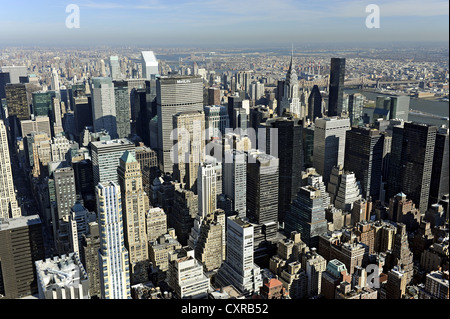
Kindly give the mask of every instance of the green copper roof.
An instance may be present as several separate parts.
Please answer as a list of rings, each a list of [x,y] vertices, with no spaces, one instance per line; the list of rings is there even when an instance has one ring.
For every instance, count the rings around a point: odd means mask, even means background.
[[[128,151],[125,151],[120,159],[126,163],[136,162],[136,160],[132,153]]]

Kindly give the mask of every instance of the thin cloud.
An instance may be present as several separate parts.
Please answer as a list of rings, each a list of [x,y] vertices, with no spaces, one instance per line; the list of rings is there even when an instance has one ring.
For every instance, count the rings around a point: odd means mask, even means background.
[[[286,21],[290,21],[300,19],[309,19],[328,18],[332,17],[337,18],[363,17],[368,15],[365,10],[367,5],[371,4],[375,4],[379,6],[384,16],[389,17],[401,17],[439,16],[448,15],[449,3],[447,0],[431,0],[427,1],[419,0],[396,0],[392,1],[380,0],[351,0],[346,1],[338,0],[299,1],[287,0],[279,0],[275,1],[271,0],[215,0],[207,1],[195,0],[178,4],[174,7],[175,10],[180,8],[189,7],[195,7],[197,11],[208,12],[212,15],[229,14],[266,19],[276,19],[281,18]]]
[[[98,9],[119,9],[164,11],[172,16],[177,15],[184,16],[188,14],[199,19],[204,19],[218,22],[218,19],[227,19],[241,17],[243,21],[247,20],[256,21],[275,21],[280,19],[280,22],[287,21],[305,21],[334,18],[349,18],[364,17],[368,14],[365,10],[367,5],[374,4],[379,6],[382,17],[423,17],[448,15],[449,5],[448,0],[431,0],[427,1],[419,0],[396,0],[392,1],[378,0],[357,0],[348,1],[334,0],[304,1],[282,0],[275,1],[271,0],[214,0],[208,1],[198,0],[170,2],[172,1],[144,0],[137,3],[117,2],[94,2],[90,1],[81,4],[81,6]]]
[[[60,26],[64,24],[67,14],[62,7],[38,15],[39,6],[29,7],[21,14],[21,18],[11,22],[13,15],[7,15],[5,21],[0,21],[0,27],[12,31],[0,35],[0,40],[9,39],[28,39],[31,31],[33,37],[71,39],[78,37],[85,39],[104,39],[113,33],[115,41],[127,41],[135,36],[143,39],[143,34],[150,38],[170,41],[174,43],[178,41],[194,41],[207,38],[215,41],[232,42],[236,39],[245,39],[249,42],[260,41],[272,42],[293,39],[316,39],[320,41],[338,41],[351,37],[354,41],[371,40],[380,37],[393,40],[406,38],[416,40],[445,39],[448,35],[448,2],[440,0],[421,1],[417,0],[344,0],[276,0],[185,0],[102,0],[98,1],[86,0],[74,0],[81,8],[81,30],[57,30],[62,29],[48,26],[52,21]],[[373,3],[380,7],[382,29],[370,30],[365,27],[365,19],[368,14],[365,10],[366,6]],[[32,14],[38,17],[35,21],[27,16]],[[63,31],[71,35],[60,36]]]

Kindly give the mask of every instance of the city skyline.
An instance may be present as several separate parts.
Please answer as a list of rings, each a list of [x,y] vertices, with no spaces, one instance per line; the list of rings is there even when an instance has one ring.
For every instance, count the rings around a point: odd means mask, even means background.
[[[449,88],[448,31],[448,3],[441,0],[419,1],[318,0],[242,1],[108,0],[44,1],[20,1],[1,5],[0,38],[0,173],[0,253],[0,299],[145,299],[174,300],[174,306],[162,306],[162,316],[179,317],[180,313],[216,315],[237,313],[283,315],[285,304],[273,309],[270,299],[282,299],[296,310],[302,301],[344,299],[449,299]],[[324,307],[335,313],[345,308]],[[382,315],[392,314],[387,307]]]
[[[333,44],[344,43],[373,44],[402,42],[406,43],[419,42],[443,42],[448,44],[449,1],[436,0],[430,1],[378,1],[374,3],[370,1],[296,1],[286,0],[274,2],[266,0],[262,1],[249,0],[244,2],[218,0],[210,1],[169,1],[153,0],[119,1],[115,0],[105,1],[63,1],[45,0],[39,2],[23,1],[22,7],[15,4],[2,4],[2,11],[5,18],[0,23],[0,29],[9,30],[0,35],[0,44],[5,45],[121,45],[180,46],[251,46],[284,45],[292,43],[297,45],[328,43]],[[366,20],[372,11],[365,9],[372,3],[378,5],[380,17],[379,29],[366,27]],[[67,28],[66,21],[72,12],[69,5],[76,5],[79,9],[79,28]]]

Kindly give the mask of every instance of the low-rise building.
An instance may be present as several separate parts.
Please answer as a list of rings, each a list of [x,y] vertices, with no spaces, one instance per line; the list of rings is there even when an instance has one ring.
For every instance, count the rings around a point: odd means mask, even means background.
[[[357,286],[352,289],[350,283],[344,281],[340,283],[340,284],[336,289],[335,295],[335,299],[377,299],[378,292],[375,289],[367,287],[361,288]]]
[[[169,267],[167,275],[167,281],[170,287],[174,292],[177,298],[182,299],[206,299],[211,291],[212,290],[209,278],[204,274],[202,265],[194,256],[194,251],[187,246],[170,253],[169,254]]]
[[[449,271],[434,271],[426,275],[425,287],[419,291],[419,299],[449,299]]]
[[[44,260],[35,261],[38,286],[39,299],[90,299],[89,292],[89,278],[77,254],[75,252],[68,255],[56,256],[52,259],[48,258]]]

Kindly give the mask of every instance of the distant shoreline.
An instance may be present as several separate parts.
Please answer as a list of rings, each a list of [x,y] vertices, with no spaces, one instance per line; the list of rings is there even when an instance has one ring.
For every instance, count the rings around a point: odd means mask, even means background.
[[[416,98],[416,97],[407,94],[403,94],[406,96],[410,96],[411,99],[422,101],[439,102],[449,102],[448,100],[446,101],[442,99],[448,99],[448,97],[443,96],[423,97]],[[366,88],[359,91],[361,91],[368,92],[376,94],[392,96],[393,95],[398,95],[397,93],[393,92],[386,91],[382,92],[378,91],[375,89],[368,89]]]
[[[447,100],[442,100],[445,98],[441,97],[426,97],[424,98],[415,98],[413,99],[420,100],[434,102],[444,102],[448,103],[449,102],[447,97]]]

